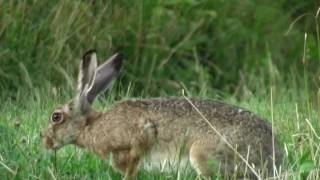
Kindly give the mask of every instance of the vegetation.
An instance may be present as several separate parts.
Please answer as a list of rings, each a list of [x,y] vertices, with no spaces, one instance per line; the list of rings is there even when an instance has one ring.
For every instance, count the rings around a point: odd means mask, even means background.
[[[178,0],[166,1],[162,0],[112,1],[38,1],[34,0],[16,1],[0,0],[0,137],[0,177],[6,179],[117,179],[121,177],[111,169],[108,163],[85,151],[71,146],[54,153],[46,151],[41,147],[39,136],[40,131],[46,124],[50,113],[57,104],[62,103],[72,97],[74,91],[76,74],[81,55],[90,48],[97,49],[100,63],[103,58],[120,51],[124,54],[125,60],[121,74],[113,88],[95,103],[95,107],[102,110],[116,100],[133,97],[170,96],[180,96],[183,89],[188,96],[217,99],[246,108],[271,121],[286,155],[286,160],[278,177],[293,179],[320,179],[320,154],[320,92],[320,30],[319,3],[315,1],[284,0],[272,1],[247,0],[241,1],[203,0]],[[138,179],[194,179],[195,173],[175,172],[168,174],[157,174],[141,171]]]

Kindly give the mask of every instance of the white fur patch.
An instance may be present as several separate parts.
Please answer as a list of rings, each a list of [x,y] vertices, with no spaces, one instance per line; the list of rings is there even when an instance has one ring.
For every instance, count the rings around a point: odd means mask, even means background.
[[[167,173],[179,171],[186,172],[186,170],[189,170],[191,166],[190,165],[189,159],[186,155],[179,157],[179,152],[171,150],[165,150],[155,147],[151,150],[151,151],[143,160],[141,165],[145,170],[153,172],[167,172]]]

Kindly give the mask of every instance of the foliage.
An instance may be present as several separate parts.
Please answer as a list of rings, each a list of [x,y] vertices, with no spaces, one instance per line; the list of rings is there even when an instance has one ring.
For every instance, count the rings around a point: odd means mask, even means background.
[[[42,87],[44,83],[60,88],[72,87],[80,58],[85,51],[92,48],[97,48],[101,62],[108,56],[118,51],[123,52],[125,59],[125,65],[122,80],[126,85],[131,82],[134,86],[134,95],[147,95],[175,94],[184,86],[195,91],[202,91],[205,85],[225,92],[242,94],[244,89],[252,91],[261,91],[261,86],[289,80],[304,81],[297,74],[302,72],[302,52],[305,32],[308,33],[308,76],[319,75],[319,70],[314,65],[320,62],[319,50],[315,28],[316,23],[315,16],[317,6],[316,2],[298,1],[290,2],[283,0],[268,2],[256,0],[234,1],[210,0],[180,0],[168,1],[160,0],[150,1],[146,0],[130,1],[37,1],[33,0],[25,1],[6,1],[2,0],[0,16],[1,25],[0,36],[1,40],[0,49],[0,90],[13,93],[22,88]],[[254,81],[256,76],[263,77],[257,88],[246,82]],[[295,23],[296,18],[307,13]]]

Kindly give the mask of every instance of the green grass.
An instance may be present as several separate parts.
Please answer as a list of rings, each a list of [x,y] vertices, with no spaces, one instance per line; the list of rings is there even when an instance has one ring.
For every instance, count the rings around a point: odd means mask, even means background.
[[[107,161],[103,161],[94,155],[84,150],[72,146],[68,146],[60,150],[56,153],[43,149],[40,142],[39,135],[42,128],[46,126],[51,110],[58,104],[63,102],[67,98],[62,95],[57,97],[48,90],[37,91],[31,95],[26,92],[15,100],[9,100],[5,101],[1,109],[0,134],[0,174],[3,179],[23,179],[27,178],[32,179],[84,179],[119,179],[121,176],[112,170]],[[272,104],[270,93],[260,97],[255,96],[251,96],[242,101],[238,101],[234,97],[227,95],[223,98],[226,102],[244,107],[271,121],[272,117],[274,118],[274,129],[285,153],[285,157],[286,161],[283,165],[280,175],[285,176],[290,176],[290,179],[303,179],[307,177],[311,179],[316,179],[320,177],[319,168],[320,130],[318,121],[319,109],[318,102],[311,103],[311,106],[306,106],[308,98],[302,93],[298,91],[289,94],[286,89],[281,89],[272,93]],[[178,175],[177,172],[162,174],[156,174],[144,171],[140,171],[138,175],[139,179],[176,179]],[[114,101],[115,87],[110,95],[101,99],[94,104],[97,109],[104,110],[110,103]],[[181,172],[180,178],[185,179],[195,179],[195,173],[187,173]],[[271,114],[271,106],[273,109],[273,114]],[[207,96],[203,98],[211,98]]]

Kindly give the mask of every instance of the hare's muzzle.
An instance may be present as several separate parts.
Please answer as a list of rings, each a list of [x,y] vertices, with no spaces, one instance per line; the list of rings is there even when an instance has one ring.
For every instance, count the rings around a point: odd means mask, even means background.
[[[43,146],[47,149],[54,149],[54,144],[52,138],[43,133],[40,134],[41,137]]]

